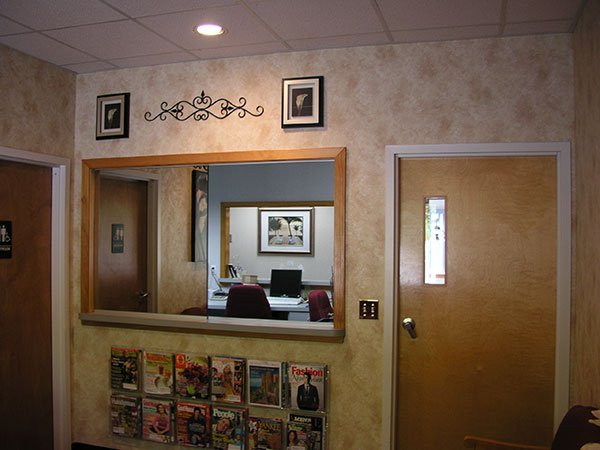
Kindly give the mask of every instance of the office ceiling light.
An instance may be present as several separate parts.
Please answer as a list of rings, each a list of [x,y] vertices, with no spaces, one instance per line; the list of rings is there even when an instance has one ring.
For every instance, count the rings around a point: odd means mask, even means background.
[[[200,24],[194,29],[198,34],[206,36],[216,36],[225,33],[225,28],[219,25],[215,24]]]

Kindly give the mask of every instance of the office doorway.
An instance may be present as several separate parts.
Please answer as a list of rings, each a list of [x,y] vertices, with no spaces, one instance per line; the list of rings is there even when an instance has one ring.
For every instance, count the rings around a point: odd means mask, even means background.
[[[556,275],[564,268],[559,257],[561,245],[556,236],[565,228],[557,211],[557,156],[513,151],[522,156],[482,154],[462,159],[458,146],[454,146],[455,154],[441,158],[403,157],[394,162],[397,179],[393,195],[398,203],[393,226],[398,250],[392,259],[394,267],[388,277],[394,284],[391,298],[396,299],[393,310],[394,342],[388,342],[392,333],[386,332],[386,347],[394,353],[392,366],[393,421],[390,425],[390,448],[462,448],[462,437],[468,434],[533,444],[546,444],[551,440],[556,413],[564,408],[564,384],[565,374],[554,371],[565,355],[554,345],[564,339],[564,309],[558,300],[564,293]],[[425,286],[423,273],[424,197],[443,196],[447,202],[447,268],[445,285]],[[400,326],[407,317],[415,322],[416,340]]]
[[[95,304],[96,309],[127,311],[149,312],[149,296],[147,278],[147,209],[148,190],[146,181],[131,180],[106,176],[99,176],[98,239],[96,271]]]
[[[69,161],[63,158],[0,147],[0,192],[3,200],[0,213],[2,224],[3,257],[0,261],[0,296],[2,307],[0,330],[2,334],[2,359],[5,363],[0,384],[3,388],[1,399],[3,444],[12,448],[25,448],[33,445],[39,448],[66,448],[70,443],[70,383],[68,289],[68,205]],[[32,428],[32,419],[37,425]]]
[[[158,249],[158,209],[159,175],[142,171],[117,169],[100,171],[97,181],[97,197],[98,201],[96,254],[94,294],[95,309],[143,312],[158,312],[158,271],[157,267]]]

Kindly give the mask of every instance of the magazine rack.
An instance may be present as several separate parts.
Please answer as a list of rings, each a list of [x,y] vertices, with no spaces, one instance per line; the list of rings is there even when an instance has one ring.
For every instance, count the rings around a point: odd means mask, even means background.
[[[113,346],[111,350],[111,433],[116,436],[189,446],[223,445],[232,444],[249,450],[277,444],[286,446],[303,445],[314,450],[326,450],[327,430],[326,414],[329,373],[327,365],[320,363],[304,363],[246,359],[237,357],[200,355],[151,351]]]

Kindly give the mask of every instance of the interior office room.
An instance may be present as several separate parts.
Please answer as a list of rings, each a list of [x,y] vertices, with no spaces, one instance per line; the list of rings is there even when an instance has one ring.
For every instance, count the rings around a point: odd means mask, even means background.
[[[15,448],[71,448],[72,442],[107,448],[165,448],[165,444],[116,436],[111,430],[111,347],[327,365],[326,449],[463,448],[464,435],[549,447],[562,417],[575,404],[600,408],[600,292],[598,288],[600,244],[593,239],[600,224],[598,156],[600,144],[600,0],[529,2],[521,17],[510,21],[517,0],[488,0],[481,17],[468,14],[470,1],[457,2],[467,11],[459,20],[447,2],[434,2],[437,11],[414,12],[404,26],[400,1],[352,1],[370,25],[350,19],[344,2],[230,0],[215,10],[232,11],[224,45],[200,37],[202,44],[180,44],[188,25],[162,28],[154,21],[165,12],[185,24],[216,8],[213,2],[149,3],[140,9],[131,1],[97,0],[84,7],[58,1],[35,3],[36,15],[21,15],[17,1],[0,1],[0,199],[10,198],[10,214],[0,200],[0,225],[10,226],[0,247],[0,287],[2,352],[0,434],[11,438]],[[105,198],[125,202],[121,194],[101,195],[101,178],[144,179],[146,208],[151,245],[141,244],[150,294],[142,311],[102,309],[102,294],[121,282],[110,280],[103,286],[98,243],[105,228],[98,212]],[[331,260],[304,293],[325,287],[333,303],[333,321],[319,322],[180,315],[187,306],[208,309],[208,296],[220,288],[210,268],[224,289],[241,283],[241,275],[255,275],[267,290],[271,269],[303,269],[305,276],[318,252],[326,249]],[[194,217],[204,212],[191,200],[194,172],[208,167],[208,177],[228,167],[310,163],[333,166],[324,196],[308,191],[317,185],[304,173],[294,198],[272,187],[273,198],[250,196],[244,187],[232,189],[242,196],[208,202],[206,257],[193,260]],[[224,204],[256,208],[310,209],[333,203],[333,229],[314,231],[313,253],[271,255],[263,266],[244,257],[260,255],[257,213],[246,221],[253,242],[232,252]],[[423,286],[423,196],[446,198],[446,273],[440,286]],[[323,120],[294,127],[283,127],[283,80],[322,76]],[[160,108],[204,95],[245,107],[224,118],[178,120]],[[128,128],[109,138],[97,130],[99,98],[123,93],[121,111],[128,111]],[[94,9],[121,41],[105,33],[106,43],[80,52],[72,27],[85,27]],[[288,21],[282,30],[275,25],[286,16],[303,17],[304,9],[317,8],[329,31],[307,22]],[[510,380],[518,401],[509,405],[499,387],[503,378]],[[518,237],[514,260],[501,264],[509,238]],[[458,159],[458,167],[419,165],[429,159]],[[478,234],[487,218],[501,225],[493,234]],[[525,174],[518,183],[497,181],[504,167],[510,175]],[[134,42],[122,27],[137,27],[147,39]],[[500,305],[492,306],[490,286],[498,282]],[[530,215],[523,219],[504,208],[521,205]],[[530,385],[524,381],[525,366],[537,374]],[[258,176],[249,185],[267,185],[272,177]],[[241,179],[229,176],[213,195]],[[496,277],[489,275],[496,263],[508,271]],[[88,38],[103,28],[97,24],[89,27]],[[153,53],[135,54],[145,43]],[[288,410],[267,412],[287,419]],[[241,269],[232,278],[228,263]],[[435,312],[442,317],[436,325],[429,319]],[[256,41],[243,41],[254,30]]]

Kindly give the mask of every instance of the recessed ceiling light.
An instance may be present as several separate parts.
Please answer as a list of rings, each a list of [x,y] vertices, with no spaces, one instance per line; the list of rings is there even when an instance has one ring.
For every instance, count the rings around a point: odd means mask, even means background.
[[[221,26],[216,24],[201,24],[196,27],[195,30],[197,33],[206,36],[216,36],[225,33],[225,29]]]

